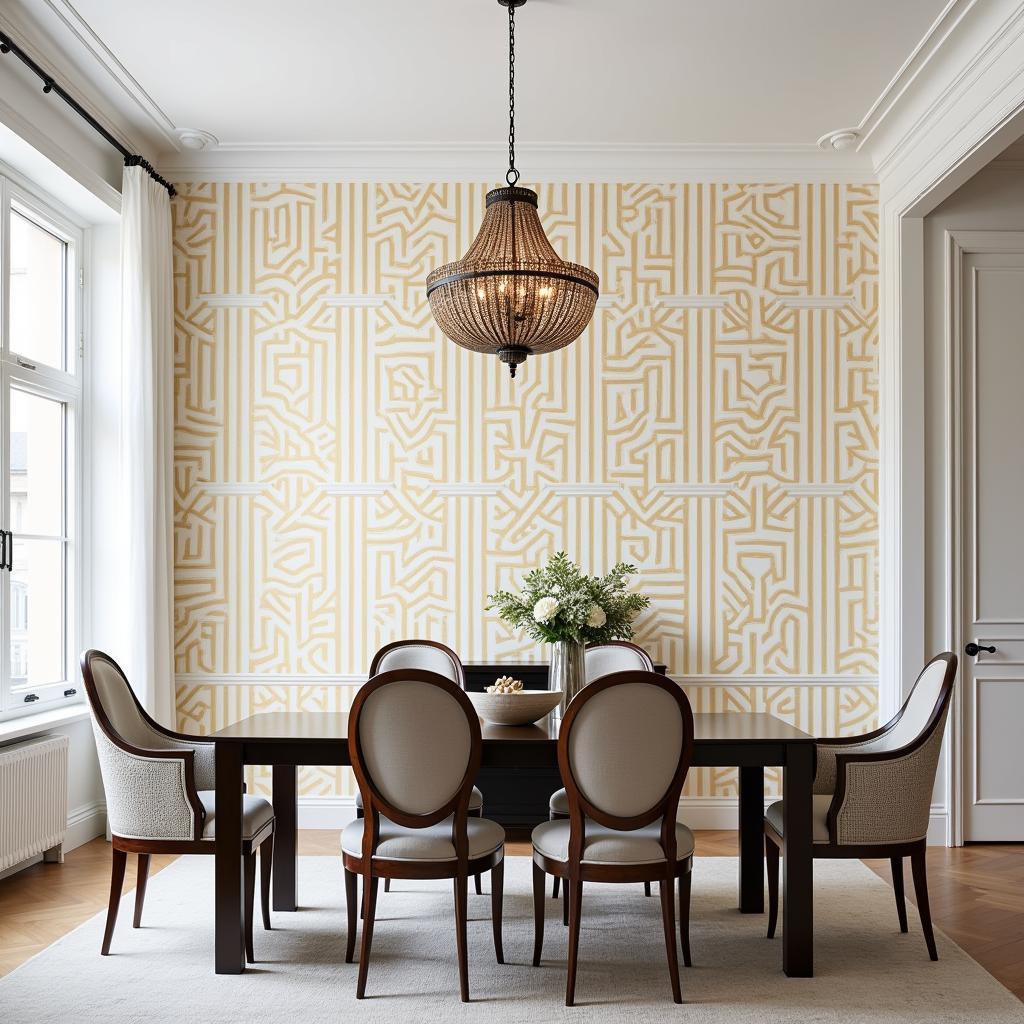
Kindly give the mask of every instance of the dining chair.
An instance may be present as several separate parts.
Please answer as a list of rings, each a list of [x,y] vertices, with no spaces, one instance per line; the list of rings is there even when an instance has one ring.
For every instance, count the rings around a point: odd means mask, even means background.
[[[664,676],[650,671],[625,671],[603,676],[585,687],[567,706],[557,742],[558,764],[568,797],[569,817],[540,823],[533,831],[533,884],[535,925],[534,966],[540,965],[543,942],[546,873],[562,878],[569,895],[569,929],[566,1006],[574,1005],[584,882],[659,882],[665,942],[674,1002],[682,1002],[678,967],[674,904],[675,879],[679,879],[679,926],[685,966],[690,966],[689,910],[694,838],[690,829],[675,820],[681,791],[693,754],[693,718],[688,699],[680,687]]]
[[[468,875],[491,871],[492,934],[498,964],[504,962],[501,933],[505,830],[496,822],[468,814],[473,784],[481,763],[482,743],[479,719],[463,689],[446,676],[420,669],[400,669],[377,674],[359,689],[349,714],[348,752],[363,799],[364,816],[346,826],[341,836],[348,922],[346,963],[353,961],[356,933],[356,877],[363,878],[363,925],[356,996],[364,999],[375,919],[377,888],[379,878],[453,879],[457,951],[461,1001],[469,1001],[467,931]]]
[[[101,954],[109,955],[122,891],[128,853],[138,854],[136,894],[133,927],[140,928],[151,856],[155,854],[214,854],[216,820],[214,742],[168,730],[153,720],[141,706],[120,666],[109,656],[95,649],[82,654],[81,669],[90,709],[104,789],[113,850],[111,887]],[[255,892],[257,848],[260,854],[262,919],[265,930],[271,927],[269,902],[275,820],[271,803],[261,797],[243,794],[243,873],[246,896],[244,930],[247,961],[253,962],[253,908]]]
[[[584,673],[587,684],[602,676],[620,671],[654,671],[654,666],[649,654],[637,645],[627,641],[611,641],[606,643],[590,645],[584,651]],[[549,802],[549,820],[568,818],[568,795],[563,787],[553,794]],[[552,886],[552,897],[557,899],[559,895],[560,878],[555,875]],[[563,903],[563,924],[568,925],[568,898],[566,893]],[[645,896],[651,897],[651,882],[644,882]]]
[[[396,641],[386,645],[376,652],[370,664],[369,678],[386,671],[405,669],[419,669],[435,672],[452,680],[461,688],[465,690],[465,679],[463,666],[457,654],[444,644],[435,641],[414,639]],[[483,815],[483,794],[475,785],[470,798],[469,814],[479,817]],[[357,790],[355,799],[356,817],[363,817],[362,794]],[[479,874],[473,877],[476,895],[482,895],[482,881]],[[390,878],[385,880],[385,892],[390,892]]]
[[[862,735],[816,740],[817,766],[812,799],[813,857],[835,859],[890,858],[900,932],[908,932],[904,887],[903,858],[910,858],[918,910],[930,959],[938,960],[929,907],[926,867],[927,835],[934,782],[958,664],[956,655],[946,652],[935,656],[923,669],[904,705],[893,719],[875,731]],[[779,867],[784,844],[784,802],[778,800],[766,809],[764,829],[769,896],[768,938],[774,937],[778,915]]]

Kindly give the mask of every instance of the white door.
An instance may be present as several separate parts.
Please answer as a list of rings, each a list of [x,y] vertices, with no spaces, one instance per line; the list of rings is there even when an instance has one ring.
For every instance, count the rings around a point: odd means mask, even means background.
[[[963,553],[961,686],[964,728],[964,840],[969,841],[1024,841],[1024,250],[1017,252],[985,252],[965,254],[961,286],[963,318],[961,368],[963,527],[960,546]]]

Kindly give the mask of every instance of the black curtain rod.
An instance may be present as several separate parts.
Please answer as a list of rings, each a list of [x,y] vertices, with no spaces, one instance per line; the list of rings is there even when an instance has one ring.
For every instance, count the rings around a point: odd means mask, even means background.
[[[148,161],[140,155],[132,153],[100,123],[73,97],[46,72],[7,35],[0,31],[0,54],[12,53],[42,81],[44,94],[54,93],[70,106],[74,112],[123,156],[125,166],[140,166],[149,174],[151,178],[167,189],[172,198],[177,194],[174,186],[160,175]]]

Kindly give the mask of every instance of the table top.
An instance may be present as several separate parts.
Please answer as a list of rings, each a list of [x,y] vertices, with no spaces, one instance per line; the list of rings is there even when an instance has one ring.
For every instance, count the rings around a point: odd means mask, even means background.
[[[326,741],[348,741],[348,714],[343,712],[269,712],[250,716],[212,734],[213,740],[297,743],[318,743]],[[695,744],[724,743],[813,743],[815,738],[771,714],[761,713],[725,712],[694,714]],[[519,743],[548,744],[557,740],[558,724],[548,716],[537,725],[512,727],[481,723],[483,742],[502,744]]]

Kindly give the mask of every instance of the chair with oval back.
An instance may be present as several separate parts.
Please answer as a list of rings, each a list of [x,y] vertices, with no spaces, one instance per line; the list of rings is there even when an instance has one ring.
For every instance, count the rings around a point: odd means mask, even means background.
[[[138,870],[133,927],[140,928],[151,854],[215,854],[215,816],[214,743],[208,739],[176,733],[159,725],[143,710],[122,670],[111,657],[95,649],[82,654],[81,668],[89,704],[105,794],[113,849],[111,887],[105,930],[101,948],[102,955],[109,955],[129,852],[138,854]],[[253,963],[253,903],[255,894],[256,850],[260,852],[262,917],[265,930],[270,928],[269,904],[275,819],[271,804],[262,797],[243,795],[243,871],[247,897],[245,909],[245,942],[247,959]]]
[[[444,644],[429,640],[412,639],[391,642],[378,650],[371,661],[369,679],[383,672],[404,669],[417,669],[435,672],[448,678],[465,690],[465,677],[462,662],[456,653]],[[483,793],[474,785],[470,799],[469,814],[479,817],[483,815]],[[357,790],[355,800],[356,816],[361,817],[363,813],[361,793]],[[482,895],[482,883],[480,875],[475,875],[474,880],[476,895]],[[391,879],[385,879],[385,892],[391,892]]]
[[[601,644],[588,645],[584,653],[584,665],[585,677],[588,684],[604,675],[625,671],[654,671],[653,661],[647,653],[637,645],[627,641],[611,641]],[[549,820],[568,818],[568,795],[563,787],[552,795],[549,802]],[[552,897],[558,899],[560,879],[555,875],[552,886]],[[568,900],[566,895],[563,907],[563,923],[568,925]],[[650,882],[644,882],[645,895],[651,897]]]
[[[679,924],[685,963],[689,967],[689,901],[694,839],[691,831],[676,820],[680,794],[693,754],[693,715],[683,690],[663,675],[645,671],[629,671],[606,675],[583,688],[567,708],[558,739],[558,760],[569,803],[569,819],[552,819],[537,826],[532,833],[535,932],[534,965],[539,967],[543,943],[546,872],[563,879],[569,895],[569,937],[566,1006],[574,1003],[584,882],[659,881],[666,948],[674,1002],[681,1002],[674,911],[675,880],[679,878]]]
[[[364,814],[342,830],[342,846],[348,921],[346,962],[352,962],[355,947],[357,876],[363,876],[363,926],[356,996],[364,998],[374,929],[377,889],[379,878],[454,879],[456,932],[461,999],[468,1002],[467,895],[469,875],[491,870],[492,934],[498,963],[503,963],[501,920],[505,831],[495,822],[468,814],[473,782],[481,762],[482,742],[479,720],[463,688],[444,676],[419,669],[400,669],[377,674],[359,689],[349,716],[349,755],[363,799]]]
[[[910,858],[919,914],[930,959],[938,959],[930,916],[926,869],[926,851],[932,792],[958,664],[955,654],[948,652],[935,656],[920,673],[911,692],[898,714],[883,727],[867,734],[816,740],[817,765],[812,800],[813,858],[890,858],[900,931],[909,931],[904,894],[903,859]],[[778,915],[779,867],[783,848],[784,804],[779,800],[766,808],[764,829],[769,895],[768,938],[774,937]]]

